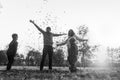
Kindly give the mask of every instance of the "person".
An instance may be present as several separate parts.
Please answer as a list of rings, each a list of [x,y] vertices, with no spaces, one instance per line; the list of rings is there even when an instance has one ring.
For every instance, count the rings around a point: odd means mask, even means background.
[[[75,72],[77,70],[75,66],[76,60],[77,62],[78,48],[76,44],[76,40],[81,41],[88,41],[85,39],[81,39],[75,35],[74,31],[71,29],[68,31],[68,37],[64,42],[56,44],[58,45],[56,46],[61,46],[67,44],[68,54],[67,60],[68,60],[70,67],[69,65],[69,69],[71,72]]]
[[[44,70],[43,69],[46,56],[48,53],[49,61],[49,70],[52,70],[52,62],[53,50],[53,46],[52,48],[53,42],[53,37],[58,36],[67,35],[65,34],[55,34],[51,32],[51,28],[49,27],[46,28],[46,31],[45,31],[38,26],[37,26],[33,20],[30,20],[30,22],[34,24],[34,25],[43,35],[43,37],[44,45],[42,58],[40,66],[40,71]]]
[[[9,47],[6,54],[7,54],[8,61],[6,69],[7,71],[10,70],[12,65],[14,61],[14,58],[16,54],[17,50],[18,42],[17,43],[18,36],[15,32],[13,35],[12,33],[12,40],[9,45]]]

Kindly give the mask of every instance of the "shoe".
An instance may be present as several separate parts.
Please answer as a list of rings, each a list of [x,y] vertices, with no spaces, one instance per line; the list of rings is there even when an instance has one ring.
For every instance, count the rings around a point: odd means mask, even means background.
[[[70,68],[70,72],[77,72],[77,69],[75,68]]]
[[[43,71],[43,69],[40,69],[40,71]]]
[[[43,68],[40,68],[40,71],[43,71]]]
[[[4,73],[11,71],[9,70],[5,70],[2,72],[6,72]]]

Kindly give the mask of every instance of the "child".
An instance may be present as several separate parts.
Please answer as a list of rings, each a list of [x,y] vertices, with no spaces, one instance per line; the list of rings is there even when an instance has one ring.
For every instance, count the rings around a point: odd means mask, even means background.
[[[87,41],[84,39],[85,40],[81,39],[80,39],[77,37],[72,29],[70,29],[68,33],[68,38],[65,42],[58,44],[57,45],[57,46],[61,46],[62,45],[67,44],[68,52],[68,61],[70,65],[69,69],[70,69],[71,72],[75,72],[76,70],[75,64],[77,60],[78,50],[78,48],[75,42],[76,40],[83,41]]]
[[[6,54],[7,54],[8,62],[6,69],[6,70],[10,70],[13,63],[14,62],[14,58],[16,54],[17,50],[18,42],[17,43],[18,35],[16,34],[12,34],[12,39],[14,39],[10,42],[9,47]]]

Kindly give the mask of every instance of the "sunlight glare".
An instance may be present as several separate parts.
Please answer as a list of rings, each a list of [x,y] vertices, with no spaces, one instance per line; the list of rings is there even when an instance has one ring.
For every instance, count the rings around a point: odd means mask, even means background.
[[[105,50],[101,49],[100,51],[96,53],[96,63],[97,67],[107,67],[108,66],[107,62],[107,58],[108,58]]]

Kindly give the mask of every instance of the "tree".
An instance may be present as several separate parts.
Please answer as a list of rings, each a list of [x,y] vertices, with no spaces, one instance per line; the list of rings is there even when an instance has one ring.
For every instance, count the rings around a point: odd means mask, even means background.
[[[53,65],[56,66],[63,66],[64,64],[64,53],[62,49],[60,49],[56,50],[53,54]]]
[[[117,66],[119,62],[120,64],[120,47],[116,48],[111,48],[113,47],[109,48],[111,47],[107,47],[107,52],[109,64],[111,65],[111,67],[115,66],[115,63]]]
[[[41,57],[42,57],[40,53],[41,52],[39,52],[35,50],[30,50],[27,55],[26,60],[26,64],[29,66],[30,65],[34,66],[32,65],[39,65],[40,63]]]
[[[25,65],[24,64],[24,60],[25,62],[24,55],[22,54],[18,54],[17,52],[15,59],[14,65],[19,66]]]
[[[87,66],[86,61],[89,62],[88,60],[93,56],[92,52],[93,52],[99,47],[97,45],[93,46],[90,46],[88,43],[88,41],[82,41],[84,42],[80,42],[79,48],[79,52],[81,55],[81,59],[82,67],[85,67],[85,63]],[[80,36],[83,40],[86,35],[87,35],[88,31],[88,27],[86,25],[82,25],[84,26],[80,26],[78,29],[79,38]]]
[[[6,50],[0,50],[0,65],[4,65],[7,64],[7,59]]]

